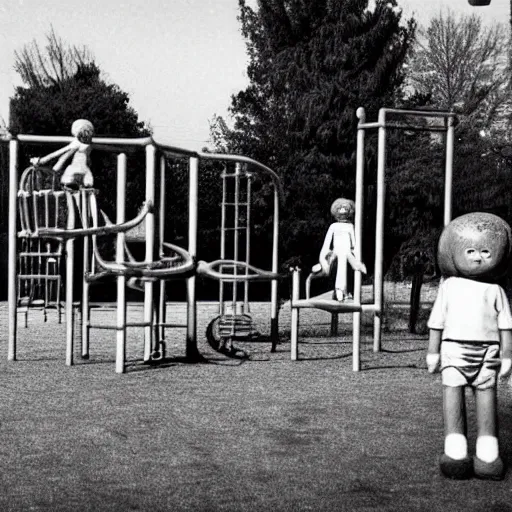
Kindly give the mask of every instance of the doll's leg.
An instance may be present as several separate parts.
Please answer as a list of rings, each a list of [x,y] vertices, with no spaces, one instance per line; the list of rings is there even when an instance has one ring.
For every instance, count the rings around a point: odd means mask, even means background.
[[[467,456],[467,442],[466,438],[467,432],[466,414],[465,393],[465,388],[461,386],[457,387],[443,386],[443,393],[444,420],[445,442],[445,453],[455,459],[462,459]]]
[[[341,254],[337,254],[337,258],[338,264],[335,285],[336,300],[341,301],[345,299],[347,292],[347,256],[346,252]]]
[[[505,470],[504,464],[499,455],[498,427],[497,414],[497,391],[496,387],[485,389],[477,389],[475,392],[476,404],[477,426],[476,457],[474,461],[474,467],[475,475],[480,478],[499,480],[503,478]]]
[[[441,456],[440,465],[441,472],[447,477],[455,479],[465,479],[470,477],[472,469],[471,461],[468,456],[467,439],[466,407],[465,402],[465,388],[462,386],[455,387],[447,386],[443,386],[443,402],[445,439],[444,444],[444,454]]]
[[[87,188],[88,188],[92,187],[94,182],[93,175],[90,169],[88,168],[87,168],[84,174],[83,179],[83,186]]]
[[[361,273],[366,274],[367,270],[365,264],[360,261],[356,259],[352,252],[350,252],[347,256],[348,261],[353,269],[353,270],[363,272]]]

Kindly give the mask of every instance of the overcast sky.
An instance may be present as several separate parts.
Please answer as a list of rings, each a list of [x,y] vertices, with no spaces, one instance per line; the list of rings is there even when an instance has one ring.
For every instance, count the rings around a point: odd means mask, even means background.
[[[66,43],[87,46],[108,78],[130,94],[131,104],[138,113],[141,120],[152,123],[157,139],[192,149],[201,149],[207,142],[209,135],[209,121],[214,114],[225,115],[232,95],[247,86],[245,46],[237,19],[238,0],[87,0],[0,0],[0,116],[8,120],[8,100],[18,82],[17,74],[13,70],[14,52],[33,40],[43,44],[51,25]],[[407,16],[413,14],[421,22],[426,23],[431,15],[446,7],[465,13],[476,13],[487,22],[508,22],[509,0],[493,0],[489,7],[471,8],[465,0],[397,0]]]

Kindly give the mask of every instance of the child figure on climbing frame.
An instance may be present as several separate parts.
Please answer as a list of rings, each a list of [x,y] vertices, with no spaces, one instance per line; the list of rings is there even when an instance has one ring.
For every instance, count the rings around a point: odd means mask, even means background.
[[[440,468],[443,475],[453,479],[466,479],[473,475],[482,479],[501,480],[505,473],[505,466],[499,452],[497,416],[497,379],[506,377],[511,373],[512,361],[512,317],[508,301],[503,289],[496,282],[507,270],[512,250],[512,237],[509,225],[499,217],[485,213],[470,213],[457,218],[445,227],[438,244],[438,263],[443,276],[428,324],[430,331],[427,365],[429,373],[441,371],[443,388],[444,430],[444,452],[440,459]],[[472,461],[468,455],[465,387],[470,387],[474,393],[476,404],[477,435],[475,456]]]
[[[83,119],[78,119],[72,125],[71,132],[75,139],[68,145],[42,158],[31,158],[32,165],[42,165],[58,157],[60,157],[52,169],[57,172],[61,171],[68,159],[72,157],[71,163],[65,170],[61,178],[61,185],[65,188],[73,190],[77,190],[82,187],[89,188],[93,186],[93,176],[89,166],[89,159],[92,147],[91,146],[92,138],[94,134],[94,127],[90,121]]]
[[[355,205],[353,201],[343,198],[338,198],[331,204],[331,213],[336,221],[329,228],[325,237],[319,258],[319,264],[323,274],[328,275],[332,264],[337,260],[337,271],[335,283],[335,296],[338,301],[343,301],[347,299],[347,261],[354,270],[360,271],[365,274],[366,272],[366,266],[355,258],[354,252],[355,244],[355,239],[354,226],[352,222],[355,209]],[[313,271],[317,270],[314,266]]]

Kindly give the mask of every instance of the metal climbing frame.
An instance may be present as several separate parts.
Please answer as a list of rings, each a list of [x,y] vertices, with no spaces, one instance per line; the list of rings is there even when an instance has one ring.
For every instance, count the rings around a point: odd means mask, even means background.
[[[129,280],[138,281],[144,293],[144,319],[136,326],[144,328],[144,361],[150,361],[158,351],[161,360],[162,342],[166,327],[177,327],[165,321],[165,281],[182,278],[186,282],[187,298],[186,323],[180,326],[186,329],[186,358],[193,359],[198,357],[196,334],[196,274],[198,185],[199,163],[201,159],[246,164],[270,176],[275,187],[274,198],[275,212],[273,238],[272,271],[266,271],[243,264],[246,274],[242,279],[271,281],[271,327],[272,339],[277,339],[277,245],[278,235],[279,179],[271,169],[249,158],[235,155],[201,153],[155,142],[151,137],[135,139],[107,138],[94,137],[92,141],[92,148],[117,154],[116,224],[99,225],[99,213],[94,189],[83,189],[77,192],[57,192],[66,198],[67,208],[63,225],[48,226],[30,231],[30,237],[34,239],[54,240],[62,244],[65,258],[65,272],[66,365],[74,364],[75,323],[73,294],[75,241],[77,237],[84,237],[84,259],[81,336],[83,357],[88,357],[88,331],[96,326],[90,322],[89,285],[104,276],[117,279],[116,323],[108,327],[116,331],[116,373],[123,373],[125,369],[127,327],[135,325],[127,323],[126,287]],[[18,263],[17,242],[20,224],[27,223],[25,214],[18,215],[17,205],[19,186],[18,173],[20,144],[69,144],[73,138],[64,136],[42,136],[21,134],[9,141],[8,308],[8,359],[13,361],[17,359]],[[165,157],[176,157],[188,159],[188,247],[184,249],[163,241],[165,217]],[[137,217],[129,221],[125,218],[127,170],[127,153],[145,151],[145,204]],[[144,222],[144,242],[145,254],[144,261],[135,261],[127,250],[126,233]],[[109,235],[116,236],[116,261],[106,261],[99,252],[95,237]],[[203,273],[213,278],[234,279],[218,270],[217,262],[203,263]],[[157,199],[158,171],[162,186]]]
[[[230,259],[243,262],[246,268],[241,271],[243,276],[249,275],[251,224],[250,220],[251,208],[251,185],[253,177],[252,173],[247,172],[247,166],[236,163],[234,167],[226,165],[221,175],[222,183],[220,240],[220,256],[222,260]],[[216,350],[224,350],[223,339],[254,339],[260,336],[250,315],[249,304],[249,282],[246,278],[240,282],[237,278],[239,270],[237,266],[225,263],[219,266],[220,273],[232,272],[235,278],[231,281],[221,278],[219,282],[219,307],[218,316],[212,320],[208,326],[206,334],[209,344]],[[231,290],[231,299],[227,298]],[[242,289],[242,293],[240,298],[240,285]]]
[[[300,270],[295,268],[292,279],[291,320],[291,360],[298,360],[298,352],[299,311],[303,308],[316,308],[335,313],[351,313],[353,317],[353,371],[360,371],[361,312],[370,312],[374,314],[373,348],[376,353],[381,350],[382,317],[384,302],[383,287],[384,283],[383,268],[384,239],[385,196],[386,140],[387,130],[391,129],[442,132],[446,133],[445,183],[444,198],[444,225],[448,224],[452,214],[452,188],[454,133],[456,115],[452,112],[408,109],[410,110],[380,108],[377,122],[366,122],[365,110],[361,107],[357,111],[358,122],[356,164],[355,217],[355,234],[356,238],[355,257],[361,261],[362,254],[364,195],[365,147],[365,134],[367,130],[378,130],[378,148],[376,195],[375,252],[374,267],[374,290],[373,303],[363,304],[361,300],[362,284],[361,273],[356,270],[354,284],[354,300],[349,302],[339,302],[335,300],[316,297],[300,299]],[[428,121],[438,119],[443,121],[442,126],[436,126]],[[426,124],[420,125],[414,123],[417,118],[428,120]],[[396,121],[397,116],[402,121]]]
[[[72,365],[74,361],[75,322],[73,304],[74,258],[74,242],[77,237],[84,237],[85,263],[94,261],[94,265],[102,275],[116,278],[118,295],[116,324],[110,327],[116,330],[116,372],[125,372],[126,330],[129,325],[126,318],[126,283],[129,278],[138,278],[143,282],[144,298],[144,322],[139,326],[144,327],[144,358],[148,361],[154,346],[155,318],[154,314],[155,282],[164,279],[171,279],[178,275],[187,281],[189,296],[187,307],[187,349],[195,347],[195,285],[191,274],[194,264],[197,231],[196,196],[192,190],[189,202],[189,247],[192,253],[162,241],[157,247],[155,226],[156,164],[157,146],[150,137],[139,139],[94,138],[92,147],[117,154],[117,193],[116,224],[99,225],[95,191],[91,189],[83,189],[78,192],[58,191],[66,200],[65,225],[32,228],[28,236],[32,239],[54,240],[64,245],[66,285],[65,296],[66,338],[66,365]],[[18,277],[17,254],[18,222],[22,225],[21,234],[28,224],[26,209],[17,214],[18,184],[18,153],[20,144],[62,144],[70,142],[71,137],[55,137],[27,135],[19,135],[10,141],[9,158],[9,252],[8,291],[9,313],[8,360],[16,360],[17,343]],[[146,152],[146,203],[138,216],[130,221],[125,221],[126,191],[126,152],[141,150]],[[88,357],[88,330],[94,326],[90,321],[88,292],[90,284],[98,278],[98,272],[91,272],[93,266],[84,268],[84,283],[82,301],[82,356]],[[141,223],[145,222],[145,259],[141,262],[132,261],[126,251],[124,233]],[[116,262],[105,261],[99,253],[96,241],[96,236],[116,235]],[[197,156],[190,156],[190,189],[197,188]],[[176,256],[181,257],[181,263],[176,263]],[[80,212],[76,220],[75,210]]]
[[[29,167],[24,172],[21,178],[18,194],[18,207],[21,221],[21,228],[18,234],[20,249],[18,253],[18,261],[19,271],[17,277],[17,305],[20,311],[24,311],[25,323],[27,328],[29,311],[33,308],[39,308],[43,311],[44,321],[48,320],[48,309],[56,308],[58,316],[58,322],[61,323],[62,310],[61,299],[62,280],[61,275],[61,264],[63,253],[62,242],[33,236],[39,229],[57,226],[59,222],[59,214],[65,201],[64,192],[55,188],[55,173],[50,169],[42,167],[37,169]]]
[[[222,185],[220,240],[220,259],[208,263],[202,260],[198,264],[198,273],[217,280],[219,284],[219,306],[218,315],[209,323],[206,334],[208,342],[215,349],[228,355],[245,357],[249,355],[243,350],[233,346],[233,340],[248,341],[256,339],[260,335],[250,313],[249,305],[249,287],[251,281],[266,281],[271,283],[271,303],[270,326],[271,350],[275,351],[278,340],[278,318],[277,285],[279,277],[278,266],[279,210],[281,186],[278,176],[270,169],[256,162],[236,157],[234,165],[226,165],[221,175]],[[253,266],[251,258],[251,234],[252,230],[251,209],[253,198],[252,184],[257,172],[270,179],[273,192],[273,211],[268,213],[272,216],[273,228],[272,241],[271,268],[266,270]]]

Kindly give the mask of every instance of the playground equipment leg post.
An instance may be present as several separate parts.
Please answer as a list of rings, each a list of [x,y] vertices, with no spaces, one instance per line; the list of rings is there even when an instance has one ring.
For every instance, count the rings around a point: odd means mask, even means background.
[[[188,207],[189,211],[188,248],[189,253],[195,262],[197,258],[197,232],[198,222],[197,215],[198,193],[198,181],[199,159],[196,157],[191,157],[189,161],[189,203]],[[196,292],[196,276],[187,277],[187,321],[186,344],[186,358],[190,360],[195,360],[200,357],[197,346],[197,315]]]
[[[153,327],[154,313],[153,309],[154,283],[151,281],[144,281],[144,321],[145,325],[144,330],[144,361],[150,361],[153,347]],[[154,145],[148,145],[146,148],[146,201],[154,205],[155,203],[155,177],[156,155],[156,149]],[[145,222],[146,243],[145,248],[145,259],[146,263],[151,263],[154,259],[155,233],[155,216],[153,211],[150,211],[146,217]]]
[[[126,323],[127,319],[126,292],[126,276],[117,276],[117,288],[116,333],[116,373],[124,373],[125,369],[126,351]],[[126,214],[125,210],[126,202],[126,155],[122,153],[117,156],[117,192],[116,221],[119,225],[125,221]],[[125,233],[118,233],[116,237],[116,262],[121,264],[124,260]]]
[[[299,308],[293,307],[293,301],[299,300],[300,290],[300,270],[294,268],[292,276],[292,294],[291,325],[291,360],[295,361],[298,360],[298,339],[299,317]]]
[[[17,311],[17,286],[18,282],[17,275],[16,253],[17,241],[17,202],[18,180],[18,141],[13,140],[9,142],[9,212],[8,235],[8,360],[12,361],[16,360]]]
[[[385,187],[386,141],[385,112],[382,108],[379,114],[379,122],[381,125],[378,131],[378,153],[377,176],[377,194],[376,217],[375,248],[375,263],[374,282],[376,313],[374,319],[374,344],[373,349],[375,353],[381,351],[381,341],[383,298],[383,253],[384,213]]]

